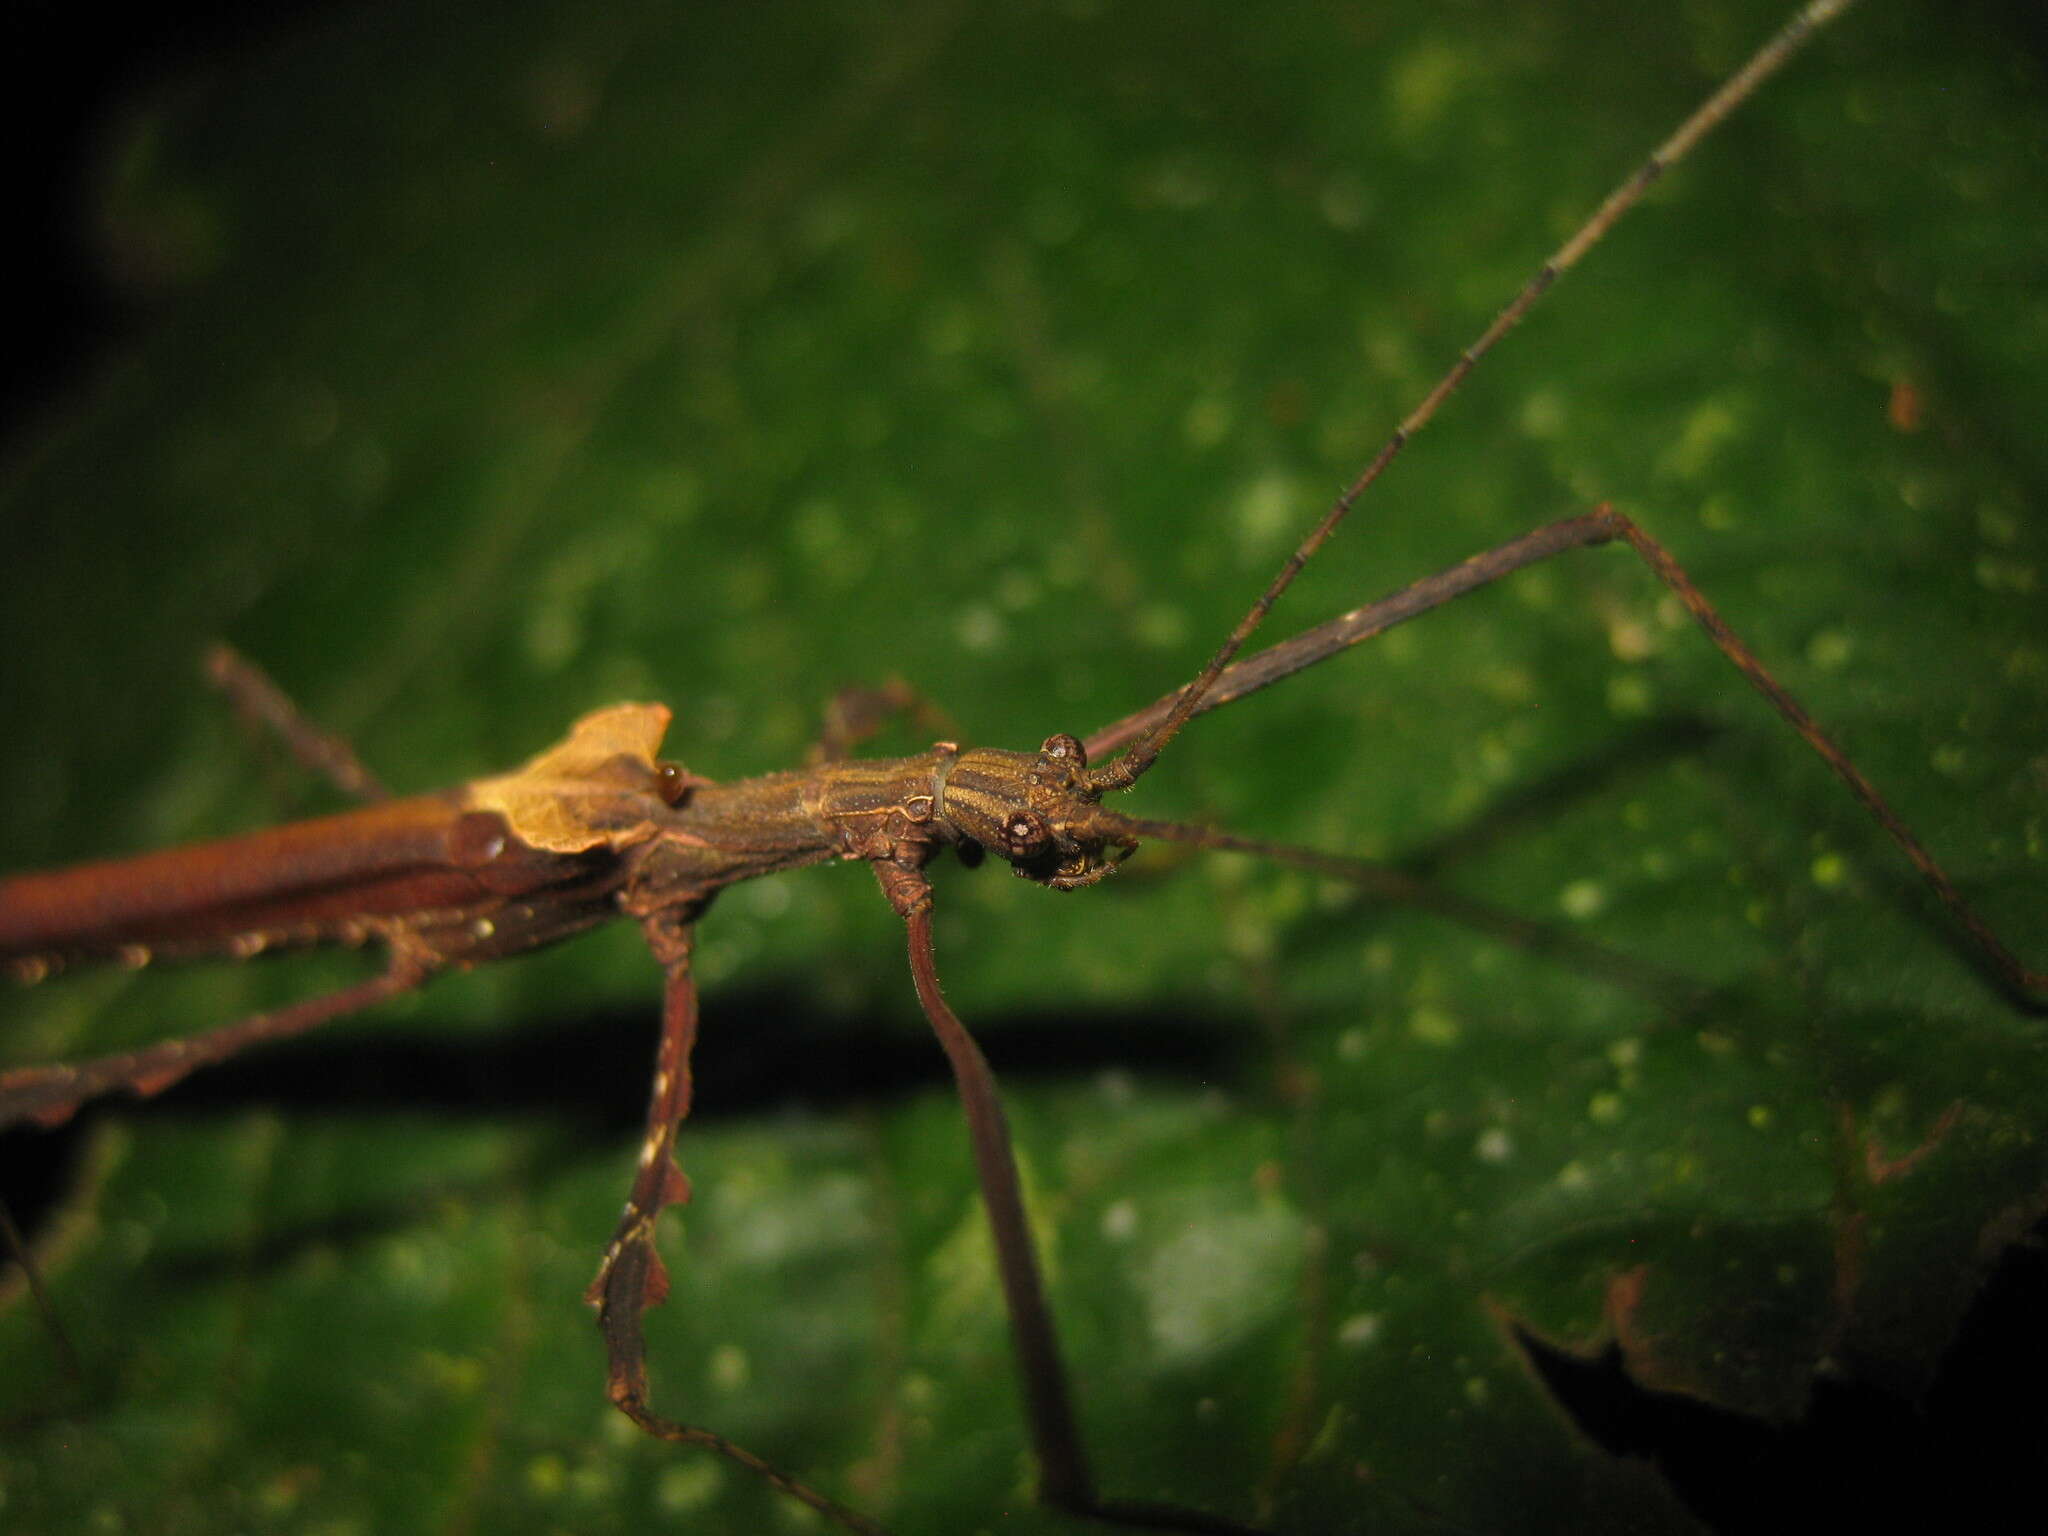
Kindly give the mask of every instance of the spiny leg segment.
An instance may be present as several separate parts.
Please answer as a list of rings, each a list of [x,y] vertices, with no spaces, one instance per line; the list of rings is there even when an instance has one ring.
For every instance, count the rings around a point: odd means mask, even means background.
[[[663,1015],[645,1134],[632,1186],[621,1219],[584,1299],[597,1308],[607,1359],[608,1391],[613,1403],[644,1432],[666,1442],[706,1447],[858,1536],[889,1536],[884,1527],[837,1502],[713,1430],[668,1419],[650,1407],[643,1316],[646,1308],[665,1301],[670,1281],[654,1240],[658,1219],[666,1206],[687,1202],[691,1188],[675,1159],[675,1141],[692,1099],[691,1057],[698,1026],[697,992],[690,964],[694,921],[662,913],[644,920],[643,931],[665,974]]]

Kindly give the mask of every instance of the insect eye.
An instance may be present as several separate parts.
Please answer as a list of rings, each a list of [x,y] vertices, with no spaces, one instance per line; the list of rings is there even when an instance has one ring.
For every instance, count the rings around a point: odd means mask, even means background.
[[[682,765],[673,762],[664,761],[657,763],[655,773],[655,792],[667,805],[676,806],[684,799],[690,786],[690,776]]]
[[[1087,756],[1082,743],[1069,733],[1058,733],[1046,738],[1041,747],[1041,753],[1046,757],[1068,761],[1077,769],[1086,768]]]
[[[1026,859],[1034,857],[1044,850],[1050,835],[1045,823],[1037,813],[1029,810],[1013,811],[1005,820],[1002,829],[1004,851],[1011,859]]]

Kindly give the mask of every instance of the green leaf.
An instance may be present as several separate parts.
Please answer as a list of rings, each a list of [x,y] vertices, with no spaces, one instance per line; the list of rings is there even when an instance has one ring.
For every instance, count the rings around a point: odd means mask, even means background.
[[[620,698],[673,705],[672,753],[717,779],[795,765],[836,688],[908,677],[970,742],[1022,747],[1111,720],[1188,678],[1329,498],[1562,237],[1780,20],[1777,4],[1697,5],[780,7],[417,6],[360,11],[136,103],[98,201],[106,260],[153,316],[8,462],[0,828],[19,867],[111,855],[326,807],[253,754],[196,676],[203,644],[231,640],[402,790],[504,771]],[[1891,846],[1634,561],[1610,549],[1532,571],[1190,728],[1130,807],[1412,865],[1443,888],[1588,939],[1675,984],[1660,989],[1250,860],[1150,848],[1106,886],[1057,897],[989,869],[939,872],[941,969],[1008,1083],[1020,1152],[1100,1482],[1290,1532],[1688,1527],[1649,1472],[1581,1442],[1515,1354],[1504,1318],[1581,1347],[1620,1333],[1642,1378],[1756,1414],[1795,1416],[1824,1364],[1912,1391],[1932,1368],[1990,1255],[2041,1208],[2042,1023],[1991,987]],[[2042,965],[2047,630],[2042,585],[2045,98],[2026,50],[1935,8],[1860,6],[1658,188],[1445,407],[1281,608],[1286,633],[1550,520],[1612,500],[1669,545],[1758,652],[1840,738],[2017,950]],[[0,1311],[0,1516],[10,1531],[815,1530],[804,1511],[720,1462],[642,1440],[608,1407],[585,1285],[630,1177],[657,991],[655,968],[622,931],[433,985],[322,1038],[89,1120],[42,1265],[89,1370],[72,1384],[18,1289]],[[650,1333],[656,1398],[909,1533],[1072,1529],[1029,1506],[1032,1475],[956,1108],[914,1009],[898,927],[861,871],[833,867],[729,891],[701,925],[704,1094],[681,1151],[698,1197],[665,1231],[677,1290]],[[9,1062],[87,1054],[213,1025],[353,975],[348,957],[63,978],[5,1000]]]

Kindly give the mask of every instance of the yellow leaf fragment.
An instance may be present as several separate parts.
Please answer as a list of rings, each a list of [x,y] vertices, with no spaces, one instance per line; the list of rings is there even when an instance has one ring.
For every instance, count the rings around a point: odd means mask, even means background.
[[[655,836],[659,816],[669,808],[657,792],[655,756],[672,717],[669,708],[658,704],[619,704],[589,713],[576,721],[567,737],[509,774],[474,781],[465,788],[469,806],[502,814],[514,836],[537,850],[571,853],[602,847],[623,848]]]

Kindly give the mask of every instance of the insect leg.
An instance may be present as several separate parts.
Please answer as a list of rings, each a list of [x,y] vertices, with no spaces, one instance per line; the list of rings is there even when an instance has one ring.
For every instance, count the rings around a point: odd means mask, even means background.
[[[661,1210],[688,1201],[691,1186],[673,1157],[677,1133],[691,1106],[691,1056],[698,1024],[697,992],[689,964],[694,934],[690,923],[657,913],[642,924],[650,946],[666,973],[663,1014],[645,1136],[624,1213],[584,1299],[597,1308],[607,1357],[608,1393],[613,1403],[644,1432],[667,1442],[707,1447],[859,1536],[889,1536],[883,1527],[827,1497],[716,1432],[664,1418],[649,1407],[643,1315],[646,1307],[662,1303],[670,1284],[654,1239]]]
[[[251,1045],[296,1036],[413,988],[428,974],[428,966],[406,954],[395,951],[385,973],[361,983],[188,1037],[80,1062],[26,1067],[0,1073],[0,1126],[29,1119],[50,1127],[64,1122],[87,1100],[123,1089],[145,1098],[166,1089],[194,1070],[217,1063]]]
[[[207,679],[227,697],[237,715],[254,734],[273,736],[302,767],[331,783],[352,799],[370,801],[389,798],[389,791],[342,738],[315,725],[264,670],[222,641],[209,646],[201,662]]]
[[[807,755],[807,765],[814,766],[843,760],[898,718],[907,718],[923,730],[946,736],[957,734],[944,711],[903,679],[894,677],[880,688],[848,688],[837,691],[828,703],[820,736]]]
[[[1968,939],[1993,981],[2015,1002],[2038,1008],[2048,987],[2048,972],[2025,966],[1960,892],[1952,879],[1859,768],[1739,638],[1668,551],[1622,513],[1605,504],[1590,513],[1554,522],[1274,645],[1225,669],[1195,713],[1241,698],[1517,570],[1571,550],[1617,541],[1625,543],[1679,599],[1710,639],[1852,793],[1905,856]],[[1140,739],[1171,714],[1178,692],[1093,733],[1083,745],[1090,758]],[[1299,863],[1327,856],[1287,852],[1270,845],[1251,846],[1216,833],[1207,837],[1209,847],[1233,847]],[[1205,840],[1168,827],[1145,833],[1190,843]]]
[[[82,1385],[86,1379],[83,1360],[62,1322],[26,1240],[4,1201],[0,1201],[0,1257],[11,1257],[19,1267],[35,1307],[51,1339],[64,1373],[74,1383]]]
[[[1854,795],[1905,856],[1972,943],[1997,984],[2014,1002],[2037,1006],[2048,989],[2048,972],[2025,966],[1956,888],[1951,878],[1858,767],[1735,634],[1670,553],[1623,513],[1602,505],[1594,515],[1604,517],[1666,587],[1674,593],[1711,640]]]
[[[1202,704],[1265,617],[1362,496],[1488,354],[1511,331],[1561,277],[1570,271],[1668,170],[1682,161],[1709,132],[1802,48],[1816,30],[1842,14],[1855,0],[1810,0],[1610,193],[1600,206],[1542,265],[1411,411],[1305,537],[1199,674],[1176,694],[1155,725],[1132,742],[1122,757],[1094,771],[1093,780],[1103,790],[1128,789],[1142,776]]]
[[[905,863],[875,864],[885,894],[906,922],[911,970],[919,1001],[947,1056],[961,1098],[1008,1309],[1032,1440],[1039,1467],[1041,1500],[1074,1516],[1132,1528],[1186,1532],[1198,1536],[1261,1536],[1254,1528],[1193,1510],[1143,1502],[1102,1499],[1097,1495],[1074,1415],[1056,1329],[1043,1289],[997,1083],[982,1051],[941,995],[932,941],[930,887],[921,869]]]
[[[1345,613],[1240,660],[1226,668],[1193,710],[1198,715],[1268,687],[1349,647],[1361,643],[1514,572],[1569,550],[1610,542],[1618,533],[1611,520],[1595,513],[1557,520],[1481,553],[1364,606]],[[1090,734],[1083,744],[1091,764],[1141,739],[1166,719],[1183,691],[1178,689],[1143,708]]]

